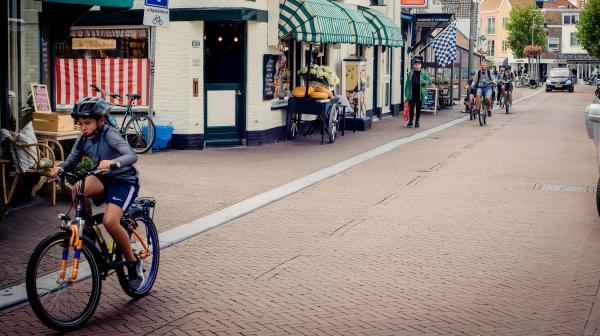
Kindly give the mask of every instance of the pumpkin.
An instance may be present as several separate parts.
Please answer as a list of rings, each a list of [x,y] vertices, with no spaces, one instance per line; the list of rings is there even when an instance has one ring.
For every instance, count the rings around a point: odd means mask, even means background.
[[[299,87],[295,87],[292,91],[292,95],[295,97],[304,97],[306,92],[306,87],[302,86],[297,86]],[[309,87],[309,95],[314,92],[314,88],[310,86]]]
[[[317,99],[325,99],[329,98],[329,94],[325,93],[327,92],[322,92],[316,91],[308,95],[312,98]]]
[[[321,87],[316,87],[315,90],[316,92],[320,92],[327,93],[328,97],[329,98],[333,98],[334,95],[333,95],[332,91],[328,90],[327,88]]]

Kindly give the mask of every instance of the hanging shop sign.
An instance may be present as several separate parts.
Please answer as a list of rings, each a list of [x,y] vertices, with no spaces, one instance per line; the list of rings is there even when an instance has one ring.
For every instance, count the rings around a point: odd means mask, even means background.
[[[401,0],[402,9],[403,8],[424,8],[428,7],[428,1],[426,0]]]
[[[77,38],[73,37],[72,40],[72,49],[75,50],[115,50],[117,46],[117,42],[116,39],[105,39],[92,37],[86,38]]]

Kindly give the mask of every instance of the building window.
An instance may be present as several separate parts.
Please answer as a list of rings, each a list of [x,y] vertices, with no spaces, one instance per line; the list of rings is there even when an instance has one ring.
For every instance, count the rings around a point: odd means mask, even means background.
[[[508,17],[502,17],[502,28],[505,29],[506,29],[506,25],[507,23]]]
[[[549,37],[548,40],[548,51],[558,51],[559,49],[560,39],[555,37]]]
[[[487,55],[492,57],[495,56],[495,42],[494,40],[490,40],[488,43]]]
[[[488,17],[487,22],[487,35],[494,35],[495,33],[495,17]]]
[[[571,32],[570,35],[570,46],[573,47],[578,47],[579,45],[577,39],[577,33],[575,32]]]
[[[506,40],[503,40],[502,43],[502,52],[506,52],[508,48],[508,45]]]
[[[579,20],[579,16],[578,15],[566,14],[563,17],[563,24],[577,24]]]

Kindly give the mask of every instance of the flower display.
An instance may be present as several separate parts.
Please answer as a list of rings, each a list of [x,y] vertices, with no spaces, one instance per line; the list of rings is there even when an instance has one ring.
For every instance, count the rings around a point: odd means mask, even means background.
[[[333,87],[339,84],[340,80],[336,73],[329,66],[311,65],[310,70],[310,76],[311,81],[315,81],[320,82],[326,86]],[[305,76],[307,71],[307,67],[305,66],[298,71],[298,75]]]
[[[542,50],[543,49],[539,46],[535,45],[529,45],[524,48],[525,55],[526,54],[530,57],[537,56],[541,54]]]

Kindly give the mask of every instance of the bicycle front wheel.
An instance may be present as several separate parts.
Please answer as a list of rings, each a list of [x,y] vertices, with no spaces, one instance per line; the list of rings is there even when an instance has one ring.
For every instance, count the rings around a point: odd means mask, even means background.
[[[510,110],[510,103],[508,98],[506,96],[505,98],[504,105],[506,113],[507,114],[509,114]]]
[[[122,132],[125,139],[137,154],[141,154],[146,152],[151,148],[155,141],[156,135],[156,131],[154,123],[148,116],[140,115],[134,115],[126,124]]]
[[[101,282],[99,266],[93,250],[93,245],[84,239],[80,255],[79,272],[76,281],[67,280],[73,271],[72,269],[74,250],[69,244],[70,233],[58,233],[43,240],[35,249],[29,261],[26,272],[26,287],[28,298],[31,308],[44,325],[59,331],[68,331],[80,328],[92,317],[98,305],[101,293]],[[66,275],[61,276],[61,262],[66,255],[67,261]]]
[[[479,111],[479,120],[480,126],[484,126],[486,123],[487,111],[484,109]]]
[[[143,251],[144,245],[148,248],[148,254],[143,258],[144,272],[144,280],[140,288],[136,290],[132,290],[129,286],[126,270],[123,263],[116,267],[116,272],[121,286],[126,294],[134,298],[140,298],[147,295],[152,288],[158,273],[160,254],[160,249],[157,230],[152,220],[146,218],[143,210],[140,209],[133,212],[129,217],[137,231],[137,235],[128,229],[127,232],[130,237],[132,248],[135,255],[139,255]],[[122,253],[118,251],[116,260],[122,260]]]

